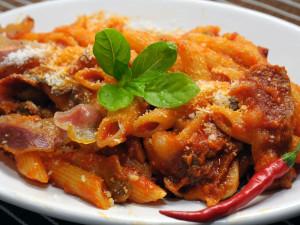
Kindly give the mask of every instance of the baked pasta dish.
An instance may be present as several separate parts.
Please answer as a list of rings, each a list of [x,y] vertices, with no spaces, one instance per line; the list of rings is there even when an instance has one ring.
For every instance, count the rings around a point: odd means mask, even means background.
[[[235,194],[247,181],[252,174],[264,168],[295,147],[300,139],[300,87],[290,81],[285,68],[268,62],[268,49],[256,45],[237,33],[220,34],[220,28],[215,26],[198,27],[186,32],[162,33],[157,31],[136,29],[129,26],[127,19],[119,16],[108,16],[102,12],[91,15],[80,16],[73,24],[57,27],[52,32],[40,33],[34,32],[34,19],[27,17],[19,23],[0,26],[0,147],[3,154],[15,162],[16,170],[25,178],[37,183],[52,184],[103,209],[108,209],[115,203],[133,202],[146,203],[162,200],[168,196],[190,200],[200,200],[211,206]],[[274,182],[268,190],[290,188],[296,176],[296,170],[292,168],[284,176]]]

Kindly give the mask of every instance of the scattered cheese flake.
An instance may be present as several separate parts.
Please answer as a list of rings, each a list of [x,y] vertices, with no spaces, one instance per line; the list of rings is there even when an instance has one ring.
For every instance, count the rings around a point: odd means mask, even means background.
[[[133,181],[137,181],[139,178],[140,177],[134,174],[129,174],[128,178]]]
[[[197,109],[196,114],[206,113],[205,114],[211,113],[211,110],[209,108],[203,107],[198,107],[197,106],[196,111]]]
[[[216,82],[206,81],[202,80],[198,80],[196,83],[201,89],[202,92],[204,92],[212,90],[215,88]]]
[[[215,133],[217,128],[216,127],[214,123],[208,122],[206,123],[204,123],[204,129],[203,129],[206,134],[211,135],[209,134],[213,134]]]
[[[54,71],[56,72],[49,73],[45,73],[44,78],[45,78],[45,82],[51,87],[60,87],[64,85],[65,83],[65,76],[64,76],[62,71]]]
[[[217,135],[215,134],[211,134],[208,136],[208,140],[213,141],[217,139]]]
[[[10,53],[6,56],[2,62],[0,62],[0,66],[6,66],[15,65],[19,66],[24,64],[25,63],[29,60],[33,58],[42,58],[45,54],[47,50],[47,48],[43,45],[38,46],[40,47],[34,47],[30,45],[27,45],[23,48],[19,49],[16,51]]]
[[[110,191],[104,191],[104,194],[109,198],[113,197],[112,196]]]
[[[190,150],[192,148],[189,146],[185,146],[184,149],[186,150]]]
[[[81,175],[80,178],[82,182],[86,182],[86,176],[85,175]]]
[[[241,111],[246,111],[247,110],[247,106],[246,105],[242,105],[240,108]]]
[[[222,106],[228,106],[230,105],[230,101],[228,96],[223,92],[219,90],[214,94],[213,98],[214,104]]]

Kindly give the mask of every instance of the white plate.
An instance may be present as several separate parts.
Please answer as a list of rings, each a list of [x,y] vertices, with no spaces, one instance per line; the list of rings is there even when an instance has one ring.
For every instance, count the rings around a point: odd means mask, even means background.
[[[36,31],[48,31],[59,25],[72,22],[78,15],[97,11],[101,9],[110,12],[128,16],[135,21],[144,21],[158,27],[170,30],[177,28],[189,29],[198,25],[220,25],[223,31],[235,31],[240,33],[257,44],[270,49],[270,62],[276,64],[285,65],[292,80],[300,83],[300,31],[299,27],[275,18],[256,12],[229,5],[197,0],[88,0],[60,0],[37,4],[0,14],[1,25],[17,21],[26,15],[31,15],[36,21]],[[194,210],[204,206],[200,202],[178,201],[167,202],[163,205],[141,205],[131,204],[117,205],[108,210],[100,210],[89,204],[82,201],[78,198],[68,195],[56,188],[50,187],[42,188],[29,184],[14,171],[6,166],[3,162],[0,162],[0,199],[36,212],[63,219],[87,224],[182,224],[182,222],[165,217],[157,213],[159,209]],[[251,203],[252,206],[221,220],[216,221],[211,224],[256,224],[269,223],[290,217],[300,215],[300,177],[294,183],[292,189],[279,191],[273,194],[261,196]]]

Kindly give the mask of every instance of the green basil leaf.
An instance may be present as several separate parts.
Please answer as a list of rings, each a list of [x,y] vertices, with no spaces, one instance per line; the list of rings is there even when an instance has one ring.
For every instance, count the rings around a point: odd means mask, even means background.
[[[164,76],[165,74],[165,73],[158,71],[154,71],[148,70],[150,71],[147,71],[141,75],[135,78],[129,82],[123,87],[134,95],[142,97],[144,96],[144,90],[146,86],[147,83],[150,83],[157,79],[161,76]]]
[[[103,86],[103,87],[99,89],[97,97],[98,102],[108,110],[111,111],[116,111],[120,109],[125,108],[131,104],[134,98],[132,94],[123,88],[119,86],[115,85],[107,84]]]
[[[131,82],[132,78],[132,72],[131,68],[127,67],[126,71],[124,72],[121,78],[121,79],[118,84],[123,87],[124,86]]]
[[[135,96],[143,97],[144,96],[144,92],[145,86],[143,83],[135,83],[132,82],[128,83],[128,84],[124,86],[124,90],[125,89],[129,92]]]
[[[174,108],[182,105],[188,102],[197,95],[200,90],[198,86],[186,75],[182,73],[173,73],[167,74],[167,73],[163,76],[161,76],[151,82],[147,83],[144,92],[144,98],[148,103],[157,107],[168,108]]]
[[[133,74],[134,76],[138,76],[150,70],[163,71],[165,71],[171,67],[175,62],[177,58],[177,47],[174,43],[168,42],[157,42],[155,43],[150,45],[143,50],[136,58],[133,63],[132,68]]]
[[[97,33],[95,37],[95,42],[93,48],[93,52],[99,64],[104,71],[108,74],[113,76],[119,80],[128,67],[128,63],[130,59],[130,48],[129,44],[122,34],[116,30],[111,28],[107,28],[102,31]]]

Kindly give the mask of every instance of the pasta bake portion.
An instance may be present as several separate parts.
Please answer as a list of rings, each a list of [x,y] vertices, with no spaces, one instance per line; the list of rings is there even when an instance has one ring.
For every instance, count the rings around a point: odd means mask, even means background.
[[[133,202],[142,204],[174,197],[189,200],[200,200],[211,206],[233,195],[252,173],[265,167],[293,148],[300,139],[300,87],[290,81],[285,68],[268,62],[268,49],[256,45],[237,33],[220,34],[220,28],[215,26],[197,27],[184,33],[163,33],[151,30],[141,30],[130,27],[126,18],[117,16],[108,16],[101,12],[93,15],[80,16],[74,23],[58,27],[47,33],[33,32],[34,20],[28,16],[19,24],[10,24],[0,29],[0,148],[14,161],[21,176],[37,183],[52,184],[103,209],[108,209],[115,203]],[[109,100],[113,96],[99,97],[99,92],[107,87],[119,88],[117,100],[129,93],[122,85],[128,81],[117,78],[118,70],[112,75],[97,57],[97,31],[119,32],[129,44],[127,68],[132,72],[132,76],[143,77],[136,81],[139,86],[130,86],[130,93],[127,106],[98,104]],[[168,79],[149,87],[149,94],[142,95],[140,88],[145,78],[137,65],[140,57],[146,57],[146,50],[150,51],[156,42],[170,50],[176,51],[173,65],[167,68],[169,58],[156,70],[164,68]],[[188,76],[186,86],[195,85],[192,98],[182,104],[176,104],[187,96],[176,93],[180,86],[169,84],[174,94],[166,100],[175,102],[172,107],[162,107],[165,88],[154,94],[155,88],[164,86],[172,79],[182,79],[182,72]],[[297,172],[292,168],[285,176],[274,183],[270,189],[290,188]],[[149,73],[147,79],[156,74]]]

